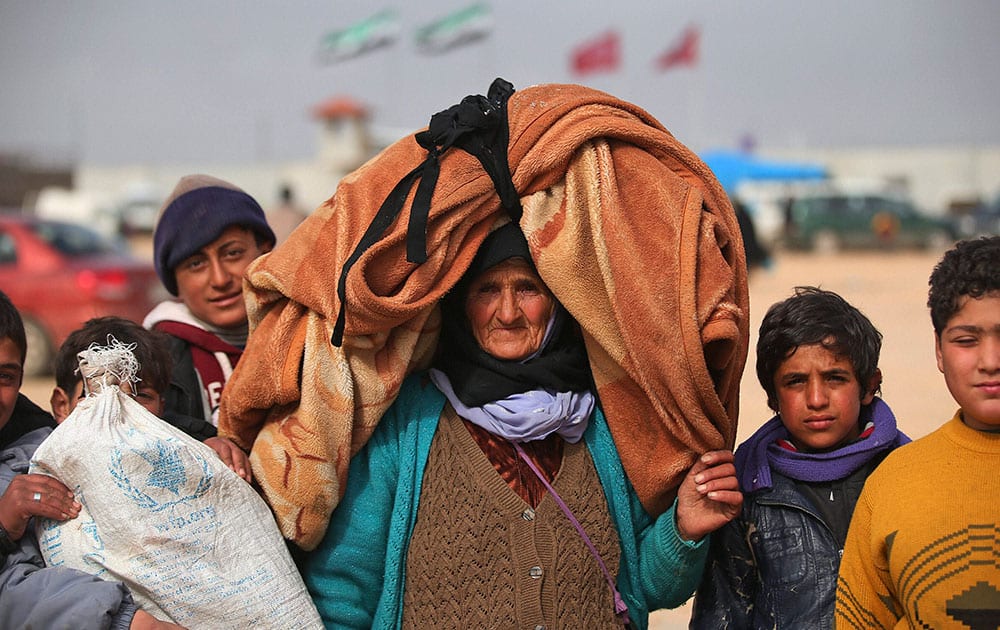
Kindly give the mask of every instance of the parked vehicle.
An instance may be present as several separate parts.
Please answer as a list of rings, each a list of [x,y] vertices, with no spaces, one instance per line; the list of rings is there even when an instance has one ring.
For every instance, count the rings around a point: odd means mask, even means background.
[[[983,203],[972,208],[958,219],[959,230],[962,238],[972,238],[980,236],[1000,235],[1000,194],[990,203]]]
[[[918,211],[911,202],[901,198],[877,194],[852,194],[834,193],[801,197],[793,200],[788,208],[784,238],[785,245],[791,248],[808,249],[824,252],[860,248],[897,248],[914,247],[942,250],[959,238],[957,226],[953,220],[929,216]]]
[[[159,209],[167,195],[156,183],[140,179],[130,181],[122,186],[118,193],[97,193],[92,191],[51,186],[43,188],[36,193],[27,207],[33,216],[44,219],[77,223],[83,223],[110,238],[152,235]]]
[[[162,201],[158,199],[147,199],[138,198],[124,200],[114,213],[118,218],[118,233],[126,237],[141,235],[152,235]]]
[[[124,247],[87,227],[67,222],[53,221],[18,215],[0,214],[0,288],[8,295],[23,317],[28,340],[28,354],[25,364],[25,376],[37,376],[51,373],[51,362],[54,352],[68,335],[89,318],[106,315],[118,315],[140,322],[153,306],[166,296],[151,262],[143,261],[128,253]]]

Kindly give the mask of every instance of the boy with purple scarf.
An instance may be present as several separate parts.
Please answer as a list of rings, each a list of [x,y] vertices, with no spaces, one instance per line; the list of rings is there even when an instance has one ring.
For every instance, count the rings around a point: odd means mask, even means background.
[[[888,405],[877,396],[882,378],[877,366],[882,336],[866,316],[835,293],[812,287],[797,287],[793,296],[771,306],[762,321],[757,346],[757,376],[767,395],[768,406],[777,413],[736,450],[735,462],[744,500],[742,515],[714,534],[703,580],[696,595],[691,628],[832,628],[838,568],[851,517],[866,478],[890,451],[910,440],[897,429],[895,418]]]

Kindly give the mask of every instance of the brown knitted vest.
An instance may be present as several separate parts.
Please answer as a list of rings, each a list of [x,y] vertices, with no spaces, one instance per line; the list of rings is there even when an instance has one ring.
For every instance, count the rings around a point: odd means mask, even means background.
[[[579,534],[548,494],[534,511],[505,483],[449,405],[443,415],[429,453],[416,522],[408,547],[403,614],[403,628],[621,628],[614,614],[612,594],[596,562]],[[573,512],[601,554],[608,569],[615,575],[619,564],[619,542],[593,462],[583,442],[565,447],[563,462],[553,486]]]

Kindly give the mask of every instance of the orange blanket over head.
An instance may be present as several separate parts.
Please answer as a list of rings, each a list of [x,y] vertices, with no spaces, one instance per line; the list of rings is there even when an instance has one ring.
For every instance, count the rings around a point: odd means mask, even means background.
[[[607,94],[577,85],[539,85],[515,92],[508,101],[510,172],[523,208],[520,224],[542,279],[581,326],[598,395],[627,474],[647,511],[654,516],[668,508],[686,471],[703,451],[734,446],[740,379],[749,347],[747,273],[737,220],[726,195],[706,165],[644,110]],[[330,343],[341,304],[336,288],[340,273],[392,187],[427,158],[428,152],[408,135],[342,180],[333,196],[316,210],[284,243],[250,267],[245,293],[252,326],[247,349],[223,392],[219,431],[250,451],[253,470],[285,536],[307,551],[318,545],[346,484],[350,457],[363,446],[407,375],[430,364],[441,322],[437,301],[460,279],[489,230],[509,219],[492,181],[477,158],[455,147],[442,155],[426,228],[427,261],[417,264],[406,261],[407,209],[386,228],[384,236],[362,254],[346,275],[343,345]]]

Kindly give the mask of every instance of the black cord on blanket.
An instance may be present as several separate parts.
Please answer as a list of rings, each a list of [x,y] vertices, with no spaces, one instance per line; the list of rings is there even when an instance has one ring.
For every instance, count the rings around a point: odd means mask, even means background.
[[[522,212],[518,194],[513,184],[507,154],[509,139],[507,103],[514,90],[512,84],[498,77],[491,85],[487,96],[471,95],[464,98],[460,103],[434,115],[427,130],[416,134],[415,140],[429,152],[427,158],[398,182],[384,201],[350,257],[346,261],[339,277],[337,289],[340,306],[331,343],[338,347],[342,345],[346,313],[346,279],[349,271],[366,250],[378,241],[397,218],[415,181],[420,180],[414,197],[407,228],[407,262],[421,264],[427,260],[426,233],[431,200],[440,172],[440,158],[452,146],[462,149],[477,158],[493,182],[502,204],[515,222],[519,222]]]

